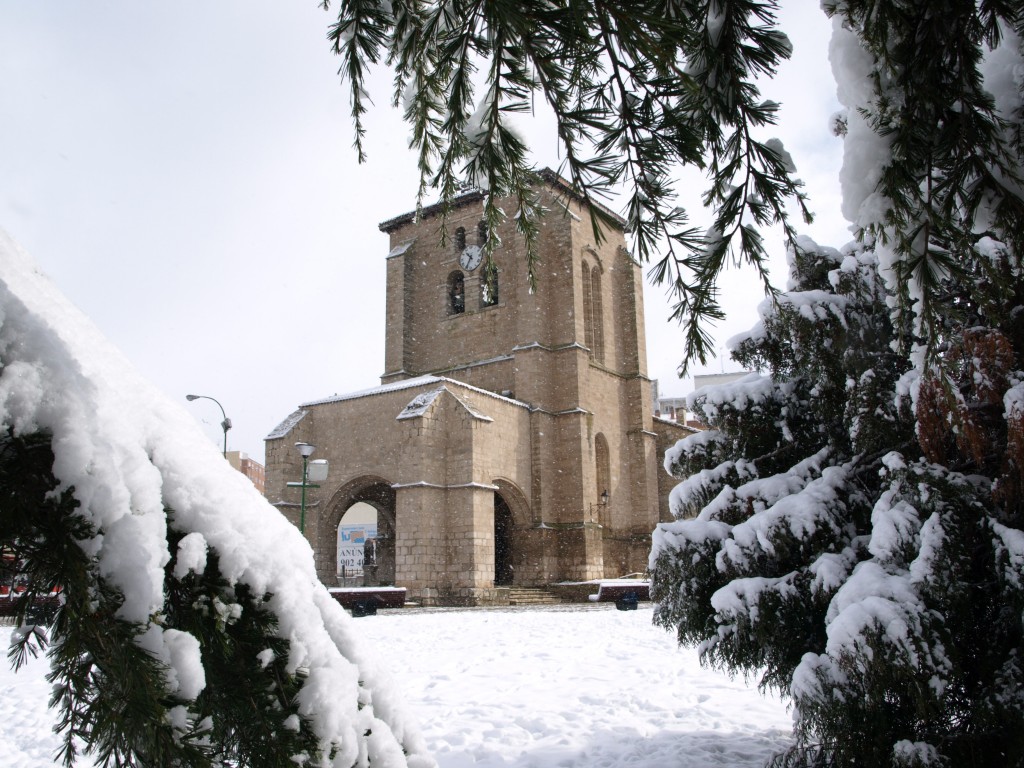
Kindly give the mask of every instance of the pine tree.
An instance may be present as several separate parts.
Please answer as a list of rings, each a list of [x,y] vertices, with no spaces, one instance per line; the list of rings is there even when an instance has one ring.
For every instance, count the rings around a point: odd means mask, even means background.
[[[85,553],[79,543],[95,538],[96,530],[79,514],[73,488],[53,494],[59,485],[51,473],[54,457],[46,434],[15,437],[8,432],[0,442],[0,545],[17,565],[12,574],[23,588],[15,618],[18,628],[8,655],[16,668],[42,651],[48,651],[54,688],[51,704],[61,713],[55,728],[64,736],[61,758],[66,766],[74,765],[81,744],[100,766],[294,766],[295,756],[304,755],[311,764],[320,764],[322,747],[298,705],[304,671],[288,669],[289,643],[278,632],[270,594],[256,596],[246,584],[230,584],[221,573],[216,551],[208,552],[203,568],[178,567],[184,534],[172,525],[168,530],[170,552],[177,553],[165,567],[166,606],[158,620],[162,630],[195,637],[203,652],[202,691],[189,691],[169,685],[168,666],[143,646],[146,626],[117,619],[116,610],[124,597],[97,572],[97,563]],[[56,609],[49,607],[49,595],[59,591],[61,601]]]
[[[18,669],[30,655],[46,654],[57,730],[63,739],[58,759],[71,768],[83,752],[100,766],[268,767],[304,765],[322,768],[429,768],[435,764],[415,728],[410,728],[393,691],[351,633],[346,614],[316,579],[311,551],[299,532],[228,464],[183,411],[137,375],[7,237],[0,232],[0,550],[3,580],[18,592],[9,661]]]
[[[826,3],[837,20],[832,56],[845,105],[844,212],[857,227],[858,242],[841,254],[798,241],[791,250],[791,289],[762,310],[762,323],[733,348],[734,359],[762,375],[695,395],[695,406],[712,429],[678,444],[666,464],[684,482],[673,495],[677,522],[659,527],[651,560],[658,622],[677,632],[681,642],[699,645],[706,662],[759,677],[760,683],[791,697],[795,711],[796,745],[774,761],[776,766],[961,766],[1024,765],[1024,682],[1022,678],[1024,539],[1021,492],[1024,475],[1024,302],[1021,263],[1022,84],[1005,76],[1022,62],[1020,4],[959,2],[851,2]]]

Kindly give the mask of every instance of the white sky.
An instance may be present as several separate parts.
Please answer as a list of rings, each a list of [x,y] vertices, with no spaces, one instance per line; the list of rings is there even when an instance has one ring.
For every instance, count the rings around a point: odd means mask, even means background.
[[[24,246],[50,276],[148,378],[205,424],[212,442],[221,445],[220,410],[208,400],[185,403],[187,392],[216,397],[234,423],[227,442],[262,461],[264,436],[300,402],[377,385],[383,366],[386,237],[377,223],[412,209],[418,176],[399,114],[389,107],[390,79],[385,73],[373,94],[379,107],[367,119],[369,163],[356,164],[346,99],[325,36],[331,17],[313,1],[282,3],[277,0],[183,0],[174,4],[115,0],[69,3],[52,0],[13,0],[0,6],[0,226]],[[805,232],[824,244],[841,245],[849,238],[837,204],[841,143],[827,132],[827,118],[838,109],[827,59],[829,22],[813,3],[785,0],[782,20],[795,45],[794,57],[763,94],[783,103],[783,124],[769,134],[781,136],[807,186],[818,221]],[[646,296],[649,372],[665,395],[687,395],[693,385],[674,376],[683,345],[680,330],[665,322],[669,309],[662,290],[649,287]],[[722,285],[730,315],[716,334],[720,344],[752,324],[762,293],[750,269],[726,273]],[[531,127],[538,166],[559,166],[548,123]],[[782,249],[776,246],[779,282],[784,280]],[[702,226],[710,220],[691,206],[691,218]],[[734,368],[716,361],[702,373]]]

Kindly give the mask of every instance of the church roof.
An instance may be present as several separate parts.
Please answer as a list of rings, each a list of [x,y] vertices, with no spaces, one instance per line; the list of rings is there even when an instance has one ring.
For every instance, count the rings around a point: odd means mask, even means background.
[[[266,436],[265,440],[279,439],[284,437],[307,415],[307,411],[299,409],[295,411],[287,417],[279,424]]]
[[[300,404],[302,408],[374,396],[432,384],[445,385],[449,384],[485,395],[492,398],[520,407],[529,408],[528,404],[495,393],[485,389],[479,388],[451,378],[439,376],[427,375],[398,381],[370,389],[340,395],[336,395]]]
[[[460,397],[451,389],[462,389],[478,393],[513,406],[530,409],[528,404],[448,377],[428,375],[397,381],[369,389],[323,398],[302,403],[299,407],[268,434],[265,440],[279,439],[284,437],[309,413],[305,409],[316,406],[377,396],[399,391],[432,385],[438,385],[434,389],[424,393],[411,401],[397,418],[411,418],[421,415],[429,406],[440,392],[447,391],[476,417],[486,420],[491,420]]]
[[[442,393],[446,393],[477,420],[492,422],[492,418],[484,414],[450,390],[445,384],[441,384],[435,389],[418,394],[397,416],[396,421],[423,417]]]
[[[620,216],[596,201],[586,199],[573,189],[572,184],[547,167],[538,172],[540,177],[554,187],[561,193],[570,197],[583,204],[592,206],[600,210],[624,229],[627,222]],[[478,190],[471,190],[455,197],[448,204],[449,210],[460,208],[482,200],[486,196],[485,192]],[[414,221],[417,217],[417,211],[412,211],[384,221],[379,224],[379,228],[382,232],[389,233],[393,230],[403,225]],[[440,214],[445,208],[445,203],[439,202],[423,208],[419,210],[418,215],[421,219]]]

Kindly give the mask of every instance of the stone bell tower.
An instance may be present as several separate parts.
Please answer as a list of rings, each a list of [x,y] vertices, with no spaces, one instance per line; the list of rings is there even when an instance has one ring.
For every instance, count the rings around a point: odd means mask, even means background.
[[[652,386],[647,376],[641,270],[628,253],[621,228],[608,229],[596,240],[587,207],[556,174],[546,171],[539,194],[548,214],[542,219],[535,289],[530,287],[524,241],[510,221],[491,234],[483,223],[483,193],[471,192],[458,198],[448,213],[448,240],[442,244],[439,205],[384,221],[379,228],[388,235],[385,370],[377,390],[307,402],[267,438],[268,494],[288,514],[291,494],[284,475],[295,472],[292,443],[300,440],[324,447],[317,454],[330,460],[333,478],[321,489],[307,531],[317,553],[322,579],[331,581],[333,528],[349,505],[365,496],[386,516],[393,536],[394,582],[426,601],[483,603],[504,585],[539,586],[557,581],[608,578],[645,570],[650,538],[671,480],[661,482],[652,413]],[[487,237],[501,238],[493,256],[496,271],[486,276],[480,253]],[[350,439],[372,430],[373,440]]]

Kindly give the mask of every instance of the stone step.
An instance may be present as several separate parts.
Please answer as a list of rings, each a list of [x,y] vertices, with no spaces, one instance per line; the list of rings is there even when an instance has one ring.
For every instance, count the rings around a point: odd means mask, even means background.
[[[556,596],[547,590],[540,588],[512,587],[509,592],[509,603],[512,605],[547,605],[558,604],[562,601]]]

